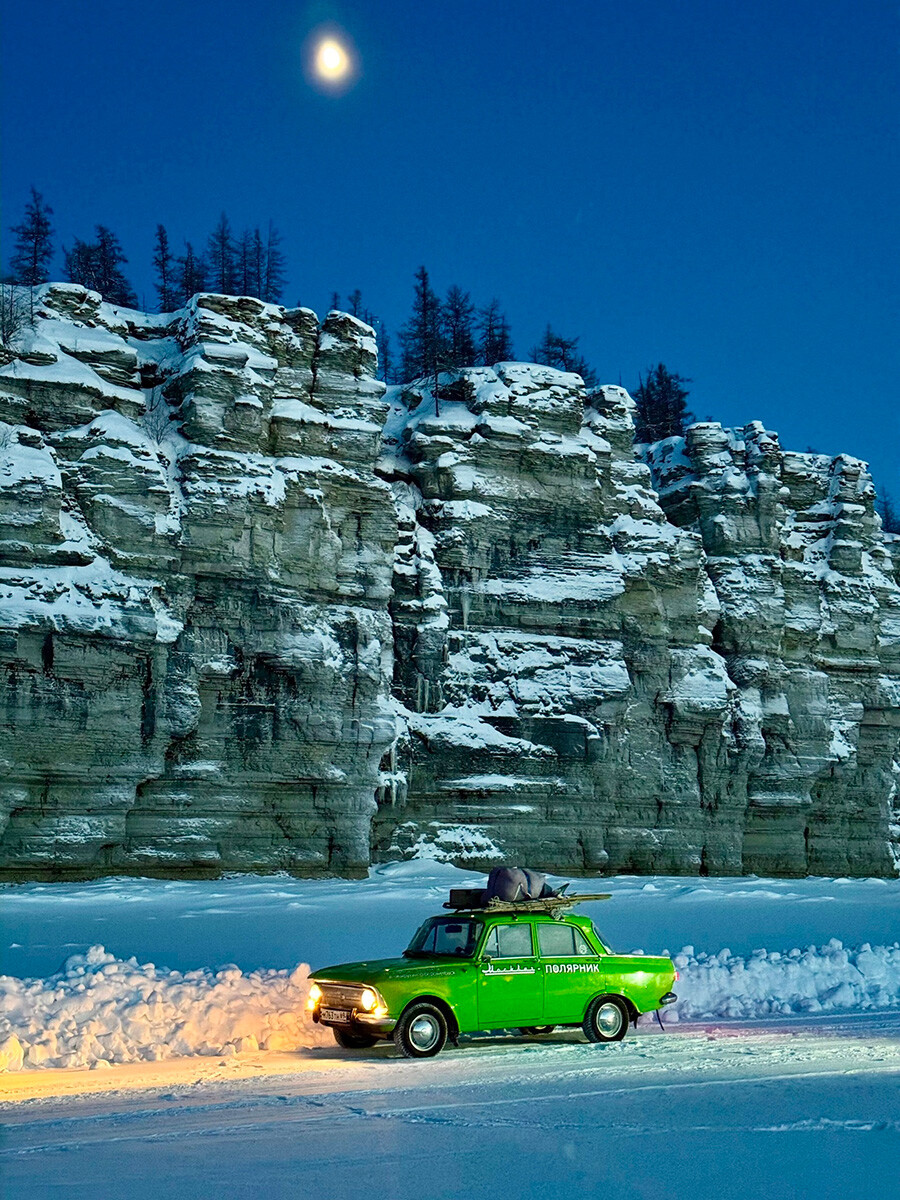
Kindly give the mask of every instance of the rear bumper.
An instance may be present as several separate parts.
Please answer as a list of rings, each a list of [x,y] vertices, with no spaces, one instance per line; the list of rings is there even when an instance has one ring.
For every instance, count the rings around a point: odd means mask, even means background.
[[[677,1001],[677,994],[670,990],[661,997],[659,1002],[660,1006],[664,1006],[669,1005]]]

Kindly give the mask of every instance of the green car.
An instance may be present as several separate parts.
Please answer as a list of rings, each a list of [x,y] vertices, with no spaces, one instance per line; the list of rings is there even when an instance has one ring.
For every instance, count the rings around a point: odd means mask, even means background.
[[[343,964],[314,972],[308,1005],[315,1022],[332,1027],[337,1043],[346,1048],[365,1048],[391,1038],[401,1053],[410,1058],[430,1057],[463,1034],[512,1028],[528,1034],[549,1032],[557,1026],[581,1027],[590,1042],[619,1042],[642,1013],[657,1011],[677,998],[671,989],[677,975],[669,958],[616,955],[609,950],[588,918],[563,911],[581,900],[609,897],[577,896],[512,903],[496,903],[429,918],[418,930],[401,958]]]

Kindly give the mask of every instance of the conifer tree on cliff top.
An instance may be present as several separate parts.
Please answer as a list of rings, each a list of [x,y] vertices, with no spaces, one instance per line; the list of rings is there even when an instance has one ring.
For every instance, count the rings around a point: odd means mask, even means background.
[[[128,261],[115,234],[107,226],[97,225],[95,231],[97,241],[90,243],[76,238],[71,249],[64,249],[65,269],[69,280],[99,292],[106,302],[134,308],[137,302],[136,295],[121,270],[121,265]]]
[[[548,323],[541,342],[530,351],[532,360],[559,370],[580,375],[587,389],[597,387],[597,375],[578,350],[579,337],[568,338],[557,334]]]
[[[402,357],[402,374],[406,382],[431,376],[436,378],[440,370],[442,358],[441,304],[431,285],[427,269],[422,266],[416,271],[413,310],[410,319],[400,334]]]
[[[206,259],[209,267],[209,286],[217,293],[228,295],[234,294],[237,282],[237,263],[236,247],[229,220],[223,211],[216,227],[208,238]]]
[[[236,243],[236,290],[239,295],[259,297],[261,289],[260,280],[260,274],[256,271],[254,261],[254,232],[245,228]]]
[[[640,443],[650,443],[674,436],[682,436],[686,428],[693,420],[693,414],[687,410],[686,399],[689,393],[682,385],[692,380],[669,372],[663,362],[648,370],[646,381],[642,378],[633,393],[636,404],[635,421],[635,442]]]
[[[474,307],[470,298],[470,294],[454,284],[448,290],[441,314],[445,347],[445,359],[449,370],[474,365],[476,354],[473,327]]]
[[[178,257],[176,261],[176,276],[179,298],[179,304],[185,304],[196,294],[204,292],[207,287],[207,266],[203,256],[196,254],[191,243],[186,241],[184,255]]]
[[[170,312],[179,307],[180,299],[179,290],[176,284],[176,264],[171,252],[167,232],[162,224],[158,224],[156,231],[153,258],[153,264],[156,277],[155,284],[160,312]]]
[[[268,224],[267,237],[265,249],[265,259],[260,298],[268,303],[278,303],[282,300],[286,276],[286,259],[281,247],[282,236],[270,220]]]
[[[53,211],[44,201],[42,195],[32,185],[30,202],[26,205],[25,217],[22,223],[12,227],[12,232],[16,235],[15,248],[10,261],[10,269],[14,282],[29,287],[36,287],[49,279],[49,269],[53,254],[51,216]]]
[[[491,366],[501,362],[513,361],[514,353],[510,327],[497,299],[493,299],[479,311],[477,320],[478,342],[478,360],[482,365]]]

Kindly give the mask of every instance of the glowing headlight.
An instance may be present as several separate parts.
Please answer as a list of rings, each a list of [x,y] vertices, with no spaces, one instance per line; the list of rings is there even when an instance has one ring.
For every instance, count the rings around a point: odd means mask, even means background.
[[[375,992],[369,988],[363,990],[360,999],[360,1006],[367,1011],[373,1010],[378,1004],[378,998]]]
[[[313,983],[310,988],[307,1004],[307,1009],[311,1011],[315,1009],[322,997],[322,990],[317,984]]]

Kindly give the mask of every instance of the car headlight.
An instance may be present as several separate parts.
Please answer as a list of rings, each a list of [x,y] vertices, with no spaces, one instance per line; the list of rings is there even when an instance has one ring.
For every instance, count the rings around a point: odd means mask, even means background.
[[[311,1011],[316,1008],[323,995],[321,988],[314,982],[310,988],[307,1003],[307,1009]]]
[[[360,1007],[367,1011],[371,1011],[377,1007],[378,1003],[378,996],[370,987],[363,990],[360,999]]]

